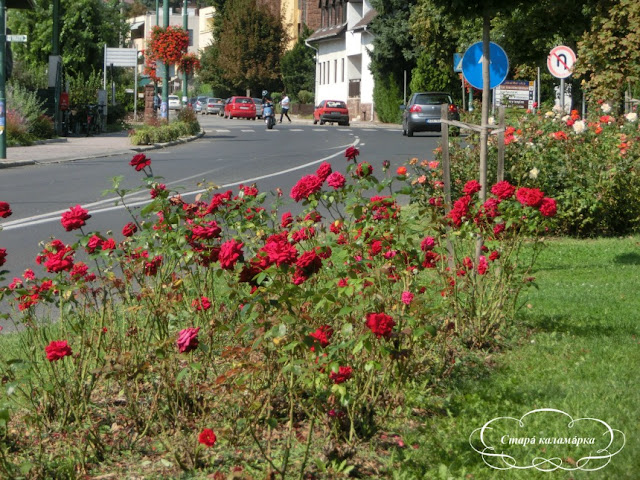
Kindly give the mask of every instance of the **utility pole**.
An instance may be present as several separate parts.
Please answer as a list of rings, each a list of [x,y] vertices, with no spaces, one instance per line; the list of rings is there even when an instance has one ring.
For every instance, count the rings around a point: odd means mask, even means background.
[[[182,97],[183,108],[186,107],[188,100],[188,87],[187,80],[188,76],[186,70],[183,73],[183,99]],[[183,15],[183,28],[188,35],[188,24],[187,7],[188,1],[184,0]]]
[[[6,159],[6,90],[5,84],[6,68],[5,56],[6,46],[6,19],[5,0],[0,0],[0,159]]]
[[[168,111],[168,103],[169,75],[169,65],[163,61],[164,67],[163,83],[162,96],[162,102],[160,110],[161,112],[161,118],[168,120],[169,118]],[[169,25],[169,0],[163,0],[163,26],[166,30]]]

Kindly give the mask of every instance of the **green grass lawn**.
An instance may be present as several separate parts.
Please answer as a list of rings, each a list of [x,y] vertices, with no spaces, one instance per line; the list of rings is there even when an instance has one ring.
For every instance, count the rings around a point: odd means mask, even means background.
[[[445,413],[420,419],[420,428],[408,428],[398,421],[398,430],[408,448],[393,449],[387,462],[397,467],[391,478],[476,479],[511,478],[612,479],[640,479],[640,456],[638,448],[640,412],[640,334],[640,240],[637,236],[616,239],[580,240],[553,240],[541,256],[536,274],[539,290],[531,290],[518,320],[520,328],[511,348],[500,354],[489,356],[485,362],[496,367],[481,369],[472,376],[465,374],[452,379],[445,396],[425,402],[426,410]],[[599,418],[626,435],[626,446],[603,469],[592,472],[538,472],[532,469],[500,471],[487,467],[467,443],[471,432],[493,418],[500,416],[518,417],[536,408],[556,408],[573,416]]]

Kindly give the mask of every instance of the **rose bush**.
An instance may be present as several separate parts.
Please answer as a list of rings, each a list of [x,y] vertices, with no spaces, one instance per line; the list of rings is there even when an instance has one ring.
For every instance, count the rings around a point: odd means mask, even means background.
[[[71,427],[84,444],[76,460],[82,466],[97,462],[109,451],[144,449],[156,438],[170,437],[161,447],[185,471],[217,463],[214,449],[202,451],[198,446],[229,445],[229,453],[255,447],[270,470],[285,478],[294,463],[301,474],[310,469],[309,455],[318,456],[316,439],[329,440],[330,455],[340,456],[340,446],[366,439],[387,422],[388,412],[405,404],[404,389],[411,381],[426,385],[449,372],[464,348],[494,348],[513,317],[521,290],[532,282],[530,271],[543,233],[552,222],[557,205],[537,187],[518,188],[506,181],[494,186],[486,203],[477,198],[481,185],[473,179],[461,185],[451,210],[443,201],[443,175],[438,162],[413,160],[394,177],[387,170],[358,160],[359,151],[353,146],[345,152],[346,164],[322,164],[315,173],[303,176],[289,196],[304,208],[298,215],[288,211],[281,191],[275,193],[269,206],[267,193],[246,185],[188,202],[154,178],[151,159],[141,154],[130,162],[149,192],[149,203],[139,210],[128,208],[134,218],[124,226],[122,239],[83,229],[73,246],[53,239],[36,258],[44,277],[25,272],[3,291],[18,308],[17,318],[27,328],[20,372],[11,374],[13,408],[42,433]],[[43,352],[51,330],[74,346],[72,361],[54,362]],[[76,206],[65,214],[65,226],[91,228],[89,213]],[[62,317],[55,325],[45,326],[38,318],[39,308],[53,304]],[[55,360],[72,354],[66,343],[50,351]],[[125,204],[126,192],[115,178],[112,190]],[[126,426],[122,434],[101,427],[114,421]],[[19,460],[11,460],[2,468],[13,473]],[[399,195],[409,196],[409,206],[400,206]],[[14,364],[17,359],[5,359],[0,351],[0,362]],[[60,368],[69,368],[69,375],[59,375]],[[51,389],[65,393],[57,400]],[[85,253],[90,262],[76,260]]]

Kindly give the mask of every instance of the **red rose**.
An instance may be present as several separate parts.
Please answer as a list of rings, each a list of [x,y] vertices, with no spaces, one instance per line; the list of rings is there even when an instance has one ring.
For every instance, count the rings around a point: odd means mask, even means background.
[[[12,215],[12,211],[8,202],[0,202],[0,218],[6,218]]]
[[[144,271],[146,276],[155,276],[159,267],[162,263],[162,261],[163,257],[159,255],[154,257],[151,261],[147,262],[145,262],[144,267]]]
[[[288,228],[293,222],[293,218],[291,212],[286,212],[282,215],[281,220],[281,227],[284,228]]]
[[[6,261],[6,249],[4,248],[0,248],[0,266],[4,265]]]
[[[134,167],[136,171],[140,171],[151,164],[151,160],[144,155],[146,154],[140,153],[136,155],[135,155],[130,162],[130,165]]]
[[[324,348],[329,345],[329,341],[333,334],[333,330],[331,326],[327,325],[323,325],[317,329],[313,333],[309,334],[309,338],[310,337],[317,341],[322,348]],[[314,347],[311,347],[311,350],[314,351]]]
[[[357,167],[355,171],[356,175],[360,177],[364,177],[368,176],[372,174],[374,170],[372,166],[367,162],[361,162]]]
[[[187,353],[191,351],[196,349],[199,343],[197,338],[200,327],[195,328],[187,328],[180,331],[177,341],[177,345],[180,353]]]
[[[65,357],[65,356],[72,355],[72,351],[68,344],[66,340],[60,341],[51,341],[48,346],[45,347],[46,358],[51,362],[56,361]]]
[[[115,240],[112,238],[108,238],[110,239],[105,240],[100,244],[101,248],[103,251],[107,251],[114,250],[116,247]]]
[[[435,239],[433,237],[427,236],[422,240],[421,245],[421,250],[426,252],[431,250],[435,247],[436,243]]]
[[[541,203],[539,210],[542,215],[548,217],[552,217],[556,215],[557,211],[556,201],[552,198],[544,197]]]
[[[344,186],[346,182],[345,177],[339,172],[332,172],[327,178],[327,184],[336,190],[341,189],[339,188],[345,187]]]
[[[351,146],[346,149],[345,153],[345,157],[349,160],[355,160],[358,155],[359,155],[359,151],[356,147],[352,146]]]
[[[407,168],[403,166],[401,166],[397,168],[396,174],[399,176],[405,176],[407,173]]]
[[[327,178],[332,173],[332,169],[330,164],[327,162],[323,162],[318,168],[316,172],[316,176],[322,180],[324,182]]]
[[[206,311],[210,309],[211,308],[211,304],[210,300],[206,297],[202,296],[198,299],[194,299],[192,302],[192,307],[194,307],[196,311]]]
[[[137,231],[137,227],[134,222],[130,222],[124,226],[122,230],[122,235],[126,237],[130,237]]]
[[[192,235],[193,239],[211,239],[218,238],[222,230],[218,225],[216,221],[211,221],[201,225],[196,225],[192,227]]]
[[[89,240],[87,244],[86,249],[88,253],[94,253],[95,250],[102,247],[104,240],[100,237],[99,236],[94,234]]]
[[[490,255],[489,254],[489,259],[490,261],[494,261],[500,258],[500,253],[497,251],[492,251]]]
[[[315,175],[308,175],[301,178],[298,182],[292,189],[290,195],[296,202],[298,202],[303,199],[308,199],[309,196],[317,192],[321,189],[323,181],[319,177]]]
[[[265,245],[261,250],[267,254],[269,262],[272,264],[274,263],[278,266],[287,265],[292,265],[298,258],[298,252],[295,246],[290,244],[288,240],[288,236],[287,232],[283,232],[283,233],[270,236]]]
[[[491,193],[495,195],[501,200],[508,199],[514,195],[516,188],[507,181],[500,181],[494,185],[491,189]]]
[[[198,441],[199,443],[207,446],[208,447],[213,447],[217,440],[215,433],[210,429],[205,429],[199,434]]]
[[[394,320],[389,316],[384,313],[369,313],[366,317],[366,325],[372,332],[378,338],[383,337],[390,338],[393,328],[396,324]]]
[[[481,187],[480,183],[475,180],[469,180],[465,185],[463,189],[464,193],[468,195],[472,195],[480,191],[482,187]]]
[[[302,276],[308,277],[313,274],[318,272],[322,267],[322,260],[317,254],[315,250],[311,250],[303,253],[296,261],[296,265],[297,269]]]
[[[346,381],[352,377],[352,367],[346,366],[340,366],[338,372],[333,371],[329,374],[329,378],[336,384],[342,383]]]
[[[222,244],[220,248],[218,259],[222,268],[228,270],[232,270],[237,261],[241,261],[243,258],[243,253],[242,248],[244,244],[233,239]]]
[[[86,220],[91,217],[87,210],[83,209],[79,204],[74,207],[70,207],[70,210],[62,214],[61,223],[66,231],[71,231],[80,228],[86,224]]]
[[[477,270],[479,275],[484,275],[488,269],[488,265],[486,257],[483,255],[479,258]]]
[[[524,205],[536,208],[540,207],[542,203],[544,197],[544,193],[538,189],[534,188],[530,188],[522,187],[516,192],[516,196],[519,202]]]

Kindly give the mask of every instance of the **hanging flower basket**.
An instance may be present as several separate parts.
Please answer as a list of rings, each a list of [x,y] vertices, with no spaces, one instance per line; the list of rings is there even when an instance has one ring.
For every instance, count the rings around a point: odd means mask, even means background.
[[[183,29],[178,27],[168,26],[167,29],[156,26],[152,30],[151,37],[148,43],[148,49],[155,60],[161,60],[167,65],[179,63],[182,57],[187,51],[189,43],[189,34]]]
[[[200,62],[196,55],[192,53],[188,53],[183,55],[178,65],[178,70],[187,74],[188,75],[192,75],[195,71],[199,71],[201,66]]]

